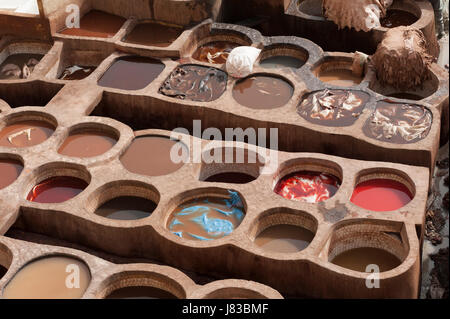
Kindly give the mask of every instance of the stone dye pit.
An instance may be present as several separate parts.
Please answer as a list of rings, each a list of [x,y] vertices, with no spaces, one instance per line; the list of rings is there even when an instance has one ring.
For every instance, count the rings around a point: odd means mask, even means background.
[[[298,69],[303,66],[305,62],[297,58],[288,56],[273,56],[260,61],[260,66],[266,69],[276,69],[282,67],[294,69]]]
[[[415,15],[406,11],[401,10],[391,9],[392,10],[387,10],[386,16],[380,20],[382,26],[388,28],[393,28],[401,26],[406,26],[414,24],[418,19]]]
[[[181,34],[184,28],[155,23],[148,22],[150,23],[143,23],[136,25],[132,31],[122,40],[127,43],[142,45],[162,47],[167,47],[171,45]]]
[[[178,206],[172,213],[168,221],[167,228],[174,234],[179,237],[191,240],[200,240],[204,241],[218,239],[230,235],[239,225],[242,221],[245,215],[243,203],[238,193],[229,190],[229,197],[225,198],[209,196],[190,200]]]
[[[298,113],[306,120],[316,124],[332,126],[350,126],[358,119],[370,97],[368,94],[360,91],[340,90],[325,90],[308,95],[298,107]]]
[[[176,296],[164,290],[152,287],[133,286],[135,287],[126,287],[118,289],[109,294],[105,299],[176,299]]]
[[[378,265],[380,272],[383,272],[391,270],[395,268],[401,264],[401,260],[392,254],[382,249],[376,248],[368,248],[359,248],[351,249],[340,254],[334,258],[331,262],[339,266],[356,271],[365,273],[368,266],[373,265]]]
[[[318,203],[327,200],[335,195],[340,186],[340,182],[338,178],[329,174],[317,172],[309,172],[305,171],[290,174],[282,178],[275,187],[274,192],[287,199],[297,201],[304,201],[310,203]]]
[[[279,78],[270,76],[256,75],[257,76],[252,76],[237,82],[233,89],[233,97],[238,103],[249,108],[256,109],[272,109],[281,107],[288,103],[292,96],[294,90],[291,84],[284,80]]]
[[[370,179],[357,185],[351,197],[351,202],[362,208],[374,211],[395,211],[407,205],[414,197],[409,190],[404,184],[394,180],[388,179]]]
[[[74,258],[59,256],[41,258],[31,262],[18,272],[6,286],[3,293],[3,298],[8,299],[74,299],[81,298],[89,285],[91,278],[88,267],[81,261]],[[67,268],[72,272],[75,266],[79,271],[79,287],[73,286],[74,281],[68,275]],[[69,285],[65,284],[69,279]]]
[[[4,159],[0,158],[0,189],[2,189],[8,186],[14,182],[20,175],[23,169],[23,164],[16,160]]]
[[[85,132],[69,135],[59,149],[58,152],[60,154],[71,157],[84,158],[88,158],[98,156],[103,154],[111,149],[116,143],[117,139],[106,133],[92,132]]]
[[[221,64],[226,63],[229,54],[234,48],[239,46],[239,44],[230,42],[222,41],[214,41],[216,42],[211,42],[201,46],[193,53],[193,58],[199,61],[204,62],[215,64]]]
[[[426,107],[417,105],[391,103],[387,102],[379,102],[374,112],[363,128],[364,133],[368,136],[383,141],[400,144],[413,143],[423,139],[428,135],[433,121],[432,114]]]
[[[314,234],[310,231],[302,227],[291,225],[276,225],[268,228],[261,232],[255,239],[255,244],[264,250],[279,253],[295,253],[307,248],[314,237]]]
[[[172,140],[166,137],[160,136],[141,136],[136,138],[120,159],[123,166],[131,172],[142,175],[151,176],[162,176],[170,174],[181,168],[187,160],[189,155],[188,150],[185,145],[178,141]],[[172,148],[177,145],[179,148],[177,154],[181,162],[176,162],[172,160],[171,155]]]
[[[69,200],[75,197],[85,189],[89,185],[85,181],[74,177],[59,176],[47,179],[39,183],[31,189],[27,197],[28,201],[40,203],[61,203]]]
[[[46,122],[40,121],[24,121],[9,125],[4,128],[0,131],[0,146],[3,146],[13,148],[21,148],[34,146],[39,144],[45,141],[53,134],[54,130],[54,126]]]
[[[44,55],[38,54],[19,53],[21,54],[14,54],[7,57],[5,61],[0,64],[0,80],[6,80],[25,79],[29,78],[33,71],[35,67],[39,62]]]
[[[96,210],[95,214],[109,219],[122,220],[136,220],[148,217],[156,209],[156,204],[153,202],[144,198],[129,196],[123,196],[121,197],[115,198],[107,202],[102,205]]]
[[[64,35],[86,37],[111,38],[115,35],[126,21],[124,18],[96,10],[92,10],[81,18],[80,23],[80,28],[65,28],[59,32]]]
[[[359,76],[354,74],[351,70],[343,69],[332,69],[330,70],[324,70],[317,74],[318,77],[321,81],[331,85],[346,87],[349,87],[358,85],[362,82],[363,78]]]
[[[170,97],[202,102],[209,102],[218,99],[225,91],[227,84],[228,76],[224,71],[214,68],[210,68],[198,65],[182,65],[177,67],[166,80],[159,90],[160,93]]]
[[[74,66],[70,66],[65,69],[60,77],[61,80],[81,80],[87,77],[95,71],[96,67],[92,66],[84,66],[72,65]]]
[[[122,57],[115,60],[111,67],[105,72],[98,82],[100,86],[125,90],[139,90],[144,88],[149,85],[152,81],[156,79],[166,66],[160,61],[155,59],[136,56],[128,56],[126,57]]]

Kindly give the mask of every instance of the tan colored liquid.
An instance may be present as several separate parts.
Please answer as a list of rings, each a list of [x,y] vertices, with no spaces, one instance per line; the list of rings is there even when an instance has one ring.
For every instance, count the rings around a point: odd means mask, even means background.
[[[118,289],[109,294],[105,299],[177,299],[174,295],[164,290],[152,287],[143,287],[137,286],[139,287],[126,287]]]
[[[100,133],[82,133],[69,136],[64,142],[58,151],[60,154],[73,157],[86,158],[98,156],[103,154],[109,150],[115,145],[117,141],[113,138],[106,134]]]
[[[314,234],[310,231],[302,227],[291,225],[276,225],[263,230],[255,239],[255,244],[265,250],[270,251],[284,253],[296,253],[306,248],[314,238]]]
[[[23,165],[20,163],[16,161],[12,160],[0,160],[0,189],[2,189],[8,186],[14,182],[19,176],[23,169]]]
[[[34,261],[30,263],[16,273],[16,274],[5,288],[3,296],[6,299],[74,299],[81,298],[89,285],[91,277],[88,267],[82,262],[76,259],[65,257],[49,257]],[[79,269],[79,288],[69,288],[66,284],[66,279],[70,285],[74,285],[75,281],[71,280],[72,276],[77,273],[66,267],[73,265]],[[67,268],[70,272],[65,272]]]
[[[324,71],[320,72],[319,77],[320,80],[329,84],[346,87],[358,85],[362,82],[363,78],[358,76],[354,75],[351,70],[340,69],[338,70],[332,70]]]
[[[25,121],[5,127],[4,129],[0,131],[0,146],[12,147],[16,147],[20,148],[33,146],[41,143],[48,139],[54,132],[54,127],[50,124],[45,122],[39,121]]]
[[[185,163],[174,163],[171,159],[170,153],[172,148],[177,142],[165,137],[153,136],[145,136],[136,138],[120,159],[125,168],[131,172],[142,175],[151,176],[163,176],[174,172],[182,167]],[[186,149],[185,154],[188,154]]]
[[[62,33],[60,34],[75,36],[94,37],[109,38],[113,37],[120,29],[126,20],[122,17],[99,11],[93,10],[86,14],[80,21],[80,28],[67,28],[59,32]]]
[[[397,257],[386,251],[381,249],[375,248],[355,248],[347,251],[335,257],[331,262],[342,267],[353,270],[361,272],[366,272],[367,266],[373,264],[378,266],[381,272],[387,271],[395,268],[401,264],[401,262]]]

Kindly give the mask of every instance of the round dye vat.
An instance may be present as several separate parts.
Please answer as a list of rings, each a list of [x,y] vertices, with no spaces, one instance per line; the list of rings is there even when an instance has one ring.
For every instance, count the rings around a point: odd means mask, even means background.
[[[74,177],[59,176],[47,179],[32,188],[26,199],[29,201],[40,203],[60,203],[64,202],[73,198],[83,191],[88,185],[85,181]]]
[[[0,80],[25,79],[29,77],[34,70],[35,67],[39,62],[42,59],[43,55],[39,54],[20,53],[18,54],[13,54],[7,57],[4,62],[0,64]]]
[[[265,250],[273,252],[286,253],[296,253],[306,248],[314,238],[314,234],[310,231],[300,226],[288,225],[274,225],[262,231],[255,239],[255,244]]]
[[[395,268],[401,264],[401,262],[397,257],[390,253],[382,249],[376,248],[356,248],[344,252],[335,257],[331,262],[339,266],[349,269],[361,272],[366,272],[367,265],[376,265],[380,268],[380,272],[384,272]]]
[[[60,77],[61,80],[81,80],[87,77],[95,71],[96,67],[92,66],[84,66],[72,65],[74,66],[70,66],[65,69]]]
[[[60,148],[59,147],[58,153],[71,157],[86,158],[98,156],[103,154],[112,148],[116,144],[117,140],[109,135],[107,134],[96,132],[87,132],[85,133],[75,134],[68,136]]]
[[[236,172],[227,172],[225,173],[221,173],[213,175],[204,180],[206,181],[205,182],[228,183],[239,184],[244,184],[249,183],[255,180],[256,178],[248,174]]]
[[[166,66],[159,60],[150,58],[135,56],[128,56],[126,57],[118,58],[103,75],[98,82],[100,86],[126,90],[139,90],[144,88],[157,78]]]
[[[333,85],[337,86],[348,87],[358,85],[362,82],[363,78],[359,76],[354,75],[351,70],[341,69],[336,69],[332,70],[321,71],[318,75],[319,79],[323,82]]]
[[[152,46],[165,47],[169,46],[180,36],[184,29],[178,27],[174,27],[156,23],[143,23],[137,25],[128,36],[125,37],[124,42],[129,43]]]
[[[73,36],[92,37],[109,38],[113,37],[119,31],[122,26],[126,21],[125,18],[114,15],[100,11],[92,10],[82,17],[80,21],[80,28],[67,28],[60,31],[61,34]]]
[[[143,136],[135,139],[120,159],[125,168],[132,173],[149,176],[161,176],[170,174],[180,169],[189,158],[189,152],[187,148],[182,142],[176,141],[166,137],[156,136]],[[178,151],[174,153],[177,154],[182,161],[178,163],[171,160],[171,151],[173,147],[176,147]]]
[[[302,201],[310,203],[315,203],[324,201],[334,196],[339,188],[340,186],[340,180],[335,176],[323,173],[315,172],[305,172],[299,172],[288,175],[280,180],[277,184],[274,190],[277,194],[287,199],[298,201]]]
[[[260,62],[260,66],[266,69],[277,69],[282,67],[294,69],[297,69],[301,67],[305,64],[305,62],[297,58],[289,56],[274,56],[265,59]]]
[[[214,41],[216,42],[211,42],[204,45],[200,47],[196,50],[192,56],[195,59],[199,61],[204,62],[216,64],[221,64],[225,63],[227,59],[230,52],[235,48],[239,46],[239,44],[225,41]]]
[[[136,220],[148,217],[155,209],[157,205],[153,201],[140,197],[126,196],[115,198],[105,203],[98,208],[95,213],[96,214],[106,218],[118,220]]]
[[[136,286],[132,287],[126,287],[118,289],[109,294],[105,299],[178,299],[174,295],[164,290],[152,287],[144,286]]]
[[[244,217],[244,206],[240,197],[235,191],[229,191],[230,196],[228,198],[216,197],[211,196],[190,200],[177,207],[172,213],[168,221],[167,226],[170,231],[179,237],[194,240],[212,240],[224,237],[230,235],[240,224]]]
[[[362,208],[373,211],[393,211],[401,208],[410,202],[413,198],[413,196],[408,188],[402,183],[389,179],[372,179],[358,184],[355,188],[351,198],[351,202]]]
[[[391,9],[392,10],[387,10],[386,16],[384,18],[380,19],[380,22],[383,27],[389,28],[393,28],[401,26],[408,26],[414,24],[418,19],[415,15],[409,12],[401,10]]]
[[[13,278],[4,289],[3,296],[6,299],[74,299],[81,298],[89,285],[91,278],[90,272],[87,266],[82,262],[74,258],[62,257],[49,257],[33,261],[17,272]],[[74,279],[78,277],[79,281]]]
[[[289,83],[284,80],[275,77],[265,76],[253,76],[237,82],[233,89],[233,97],[238,103],[244,106],[255,109],[271,109],[283,106],[284,105],[289,102],[293,94],[294,89]]]
[[[390,94],[386,96],[391,97],[399,99],[405,99],[418,101],[423,99],[423,97],[415,94],[409,93],[392,93],[394,94]]]
[[[1,189],[5,188],[13,183],[20,175],[23,169],[23,165],[19,162],[14,160],[0,159],[0,189]]]
[[[7,126],[0,131],[0,146],[21,148],[26,147],[37,145],[45,141],[53,134],[54,130],[54,126],[46,122],[40,121],[24,121]]]

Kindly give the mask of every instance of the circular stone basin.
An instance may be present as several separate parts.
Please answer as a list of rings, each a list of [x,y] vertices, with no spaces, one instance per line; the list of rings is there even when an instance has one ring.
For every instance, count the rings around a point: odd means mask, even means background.
[[[96,210],[95,214],[99,215],[106,218],[117,220],[136,220],[148,217],[155,209],[157,205],[152,201],[144,198],[131,196],[121,196],[108,201],[102,205]]]
[[[215,196],[202,197],[190,200],[178,206],[172,213],[168,221],[167,226],[170,231],[179,237],[194,240],[211,240],[221,238],[229,235],[233,232],[235,228],[239,226],[244,217],[244,206],[240,197],[235,191],[229,191],[230,196],[226,198]]]
[[[23,165],[19,161],[6,159],[0,159],[0,189],[1,189],[5,188],[13,183],[20,175],[23,169]]]
[[[275,225],[267,228],[260,233],[255,239],[255,244],[265,250],[273,252],[286,253],[296,253],[306,248],[314,238],[314,234],[310,231],[300,226],[288,225]]]
[[[378,103],[375,110],[365,124],[363,130],[366,136],[382,141],[398,144],[406,144],[416,142],[425,138],[431,129],[432,123],[432,114],[427,108],[423,106],[398,103],[391,103],[383,101]]]
[[[7,126],[0,131],[0,146],[20,148],[28,147],[37,145],[43,142],[49,138],[53,133],[55,129],[54,126],[49,123],[41,121],[23,121]]]
[[[125,56],[117,59],[103,75],[98,82],[100,86],[126,90],[139,90],[144,88],[150,84],[154,80],[158,77],[160,73],[164,70],[165,66],[160,60],[145,57],[135,56]]]
[[[7,57],[4,62],[0,64],[0,80],[25,79],[29,77],[34,70],[35,66],[39,63],[43,56],[42,54],[18,53],[20,54],[13,54]]]
[[[58,153],[66,156],[82,158],[86,158],[93,157],[101,155],[105,153],[109,150],[116,144],[117,140],[108,134],[97,132],[87,132],[75,134],[68,136],[60,148],[59,147]]]
[[[6,299],[77,299],[82,297],[86,290],[91,280],[90,272],[85,263],[73,258],[59,257],[48,257],[36,260],[31,262],[17,272],[12,279],[4,289],[3,297]],[[79,283],[74,279],[79,277]]]
[[[294,57],[288,56],[273,56],[263,60],[260,62],[260,66],[266,69],[276,69],[285,67],[286,68],[297,69],[303,66],[306,63],[302,60]]]
[[[395,93],[387,95],[389,97],[400,99],[414,100],[417,101],[422,100],[424,97],[411,93],[405,93],[401,92],[403,93]]]
[[[328,70],[323,70],[319,72],[318,77],[322,82],[332,85],[345,87],[349,87],[359,85],[364,78],[353,74],[352,70],[344,69],[330,69]]]
[[[244,106],[255,109],[271,109],[283,106],[291,100],[294,90],[291,84],[284,80],[276,77],[268,76],[256,75],[238,81],[233,89],[233,97],[238,103]]]
[[[339,179],[333,175],[317,172],[303,171],[290,174],[281,179],[277,184],[274,190],[277,194],[287,199],[298,201],[302,201],[310,203],[315,203],[324,201],[334,196],[339,188],[341,183]]]
[[[415,15],[409,12],[401,10],[395,9],[389,9],[391,10],[387,10],[386,16],[380,20],[382,26],[388,28],[393,28],[401,26],[408,26],[414,24],[418,19]]]
[[[139,24],[134,28],[130,34],[125,37],[123,41],[127,43],[131,43],[141,45],[164,47],[168,47],[180,36],[183,31],[183,28],[179,27],[170,26],[162,24],[150,22],[151,23],[143,23]]]
[[[192,56],[196,60],[203,62],[211,63],[216,64],[221,64],[225,63],[227,59],[230,52],[235,48],[239,46],[239,44],[231,42],[225,41],[214,41],[216,42],[211,42],[203,45],[196,50]]]
[[[114,15],[104,12],[96,10],[92,10],[83,16],[80,21],[80,28],[67,28],[59,32],[62,34],[73,36],[92,37],[109,38],[113,37],[119,31],[122,26],[126,21],[126,19],[122,17]]]
[[[406,186],[402,183],[389,179],[372,179],[358,184],[354,190],[351,198],[351,202],[362,208],[373,211],[391,211],[399,209],[403,207],[411,201],[414,197]]]
[[[335,257],[331,262],[339,266],[356,271],[362,272],[366,272],[367,266],[370,265],[377,265],[381,272],[387,271],[395,268],[401,264],[401,260],[389,252],[385,250],[377,248],[359,248],[351,249],[340,254]]]
[[[149,176],[161,176],[170,174],[180,169],[189,158],[189,152],[187,147],[181,142],[162,136],[144,136],[135,138],[131,145],[120,159],[125,168],[132,173]],[[171,158],[171,151],[173,147],[177,147],[178,151],[176,153],[182,161],[175,163]]]
[[[126,287],[118,289],[109,294],[105,299],[177,299],[177,297],[170,293],[164,290],[152,287],[146,286],[135,286],[133,287]]]
[[[96,67],[94,66],[83,66],[73,65],[68,67],[63,71],[63,72],[59,79],[64,80],[81,80],[87,77],[95,71]]]
[[[168,77],[160,88],[159,93],[167,96],[185,100],[189,100],[203,102],[209,102],[217,99],[226,91],[228,77],[227,73],[221,70],[214,68],[198,65],[180,65]]]
[[[360,91],[340,90],[326,90],[308,94],[297,109],[298,114],[308,121],[316,124],[330,126],[339,127],[350,126],[358,119],[370,98],[369,94]]]
[[[27,196],[27,200],[30,201],[40,203],[60,203],[64,202],[73,198],[83,191],[88,185],[84,180],[73,177],[62,176],[58,176],[47,179],[41,182],[33,188]]]
[[[224,172],[226,173],[221,173],[213,175],[204,180],[206,181],[205,182],[228,183],[239,184],[244,184],[249,183],[257,179],[253,176],[248,174],[237,172]]]

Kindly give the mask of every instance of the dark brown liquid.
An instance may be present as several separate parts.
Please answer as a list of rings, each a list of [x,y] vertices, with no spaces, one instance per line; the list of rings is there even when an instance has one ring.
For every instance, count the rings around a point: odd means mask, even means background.
[[[136,220],[148,217],[156,209],[156,204],[153,202],[144,198],[128,196],[123,196],[121,197],[115,198],[107,202],[101,206],[96,210],[95,214],[111,219],[120,220]]]
[[[184,29],[164,25],[156,23],[143,23],[137,25],[129,35],[124,38],[124,42],[143,45],[163,47],[168,47],[180,36]]]
[[[357,248],[346,251],[335,257],[331,262],[342,267],[353,270],[361,272],[366,272],[367,266],[373,264],[378,266],[381,272],[387,271],[395,268],[401,264],[401,262],[397,257],[386,251],[381,249],[375,248]]]
[[[110,38],[114,36],[120,29],[126,20],[122,17],[95,10],[94,9],[81,18],[80,23],[80,28],[67,28],[60,31],[61,34],[75,36],[91,37]]]
[[[400,10],[392,9],[387,11],[386,17],[382,18],[380,21],[382,26],[388,28],[393,28],[401,26],[408,26],[414,24],[418,19],[415,15],[406,11]]]
[[[117,140],[113,138],[106,134],[100,133],[82,133],[78,134],[70,135],[64,142],[58,151],[60,154],[72,157],[85,158],[93,157],[98,156],[103,154],[113,147],[116,144]]]
[[[162,71],[164,70],[165,66],[161,61],[154,59],[144,57],[132,56],[127,57],[123,57],[116,60],[104,74],[101,78],[98,83],[100,86],[126,90],[139,90],[144,88],[157,78]]]
[[[275,56],[264,59],[260,63],[261,67],[268,69],[276,69],[282,67],[290,68],[293,69],[297,69],[303,66],[305,63],[304,61],[294,57],[288,56]]]
[[[12,160],[10,160],[0,159],[0,189],[2,189],[8,186],[14,182],[19,176],[21,173],[23,169],[23,165],[19,162]]]
[[[236,172],[228,172],[226,173],[222,173],[210,176],[204,181],[209,182],[225,183],[244,184],[249,183],[255,180],[255,177],[252,176],[248,174]]]
[[[41,143],[48,139],[52,135],[54,131],[54,127],[50,124],[46,122],[38,121],[23,121],[6,127],[0,131],[0,146],[13,147],[21,148],[33,146]]]
[[[388,95],[390,97],[401,99],[416,100],[416,101],[424,99],[422,98],[424,97],[415,94],[409,93],[396,93]]]
[[[319,79],[323,82],[333,85],[338,86],[348,87],[357,85],[362,82],[363,78],[358,76],[354,75],[351,70],[341,69],[336,69],[338,70],[333,70],[321,71],[319,75]]]
[[[120,159],[125,168],[131,172],[142,175],[153,176],[163,176],[174,172],[181,168],[184,164],[183,162],[179,163],[174,163],[171,159],[171,150],[177,142],[165,137],[153,136],[146,136],[136,138]],[[182,145],[185,151],[183,154],[180,150],[179,155],[188,156],[188,152],[186,146]]]
[[[7,270],[7,269],[0,265],[0,281],[5,274],[6,274]]]
[[[290,225],[276,225],[268,228],[261,232],[255,239],[255,244],[265,250],[270,251],[284,253],[296,253],[306,248],[314,238],[314,234],[310,231],[302,227]]]
[[[218,99],[225,91],[227,84],[228,76],[224,71],[214,68],[196,65],[183,65],[176,68],[166,80],[159,90],[159,92],[167,96],[194,101],[207,102]]]
[[[87,266],[82,262],[76,259],[65,257],[49,257],[33,261],[18,271],[4,289],[3,298],[8,299],[72,299],[81,298],[89,285],[91,278],[90,272]],[[74,278],[79,273],[79,287],[75,286]]]
[[[0,80],[11,79],[24,79],[29,77],[38,63],[42,59],[43,55],[39,54],[34,54],[23,53],[19,54],[15,54],[8,56],[4,62],[0,66]]]
[[[192,57],[199,61],[216,64],[221,64],[225,63],[227,59],[230,52],[240,44],[224,41],[214,41],[216,42],[211,42],[204,45],[198,48],[194,53]]]
[[[96,67],[90,66],[70,66],[65,69],[65,70],[61,76],[60,79],[65,80],[81,80],[87,77],[95,71]]]
[[[174,295],[164,290],[152,287],[147,287],[137,286],[135,287],[126,287],[118,289],[114,291],[105,298],[107,299],[177,299]]]
[[[237,82],[233,89],[233,97],[238,103],[244,106],[255,109],[271,109],[283,106],[284,105],[289,102],[293,94],[293,87],[287,82],[279,78],[267,76],[253,76]]]
[[[316,124],[339,127],[348,126],[352,125],[357,120],[361,114],[370,97],[368,94],[360,91],[340,90],[325,90],[323,91],[315,92],[308,95],[297,108],[298,114],[308,121]]]
[[[61,203],[71,199],[75,197],[85,189],[88,185],[85,181],[74,177],[59,176],[50,178],[41,182],[32,189],[27,196],[27,200],[30,201],[40,203]]]

